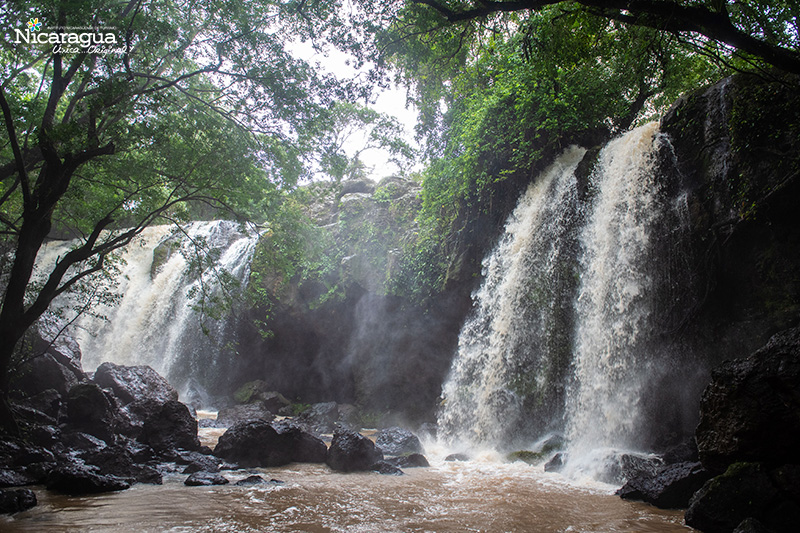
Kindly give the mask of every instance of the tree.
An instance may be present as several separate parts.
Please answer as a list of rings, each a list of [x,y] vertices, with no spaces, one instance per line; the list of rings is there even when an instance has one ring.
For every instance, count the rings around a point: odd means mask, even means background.
[[[732,49],[738,54],[757,59],[787,72],[800,74],[800,26],[800,5],[792,1],[766,1],[744,2],[733,0],[705,0],[695,1],[673,0],[480,0],[448,2],[437,0],[410,0],[410,4],[426,6],[450,23],[459,23],[484,18],[497,13],[537,11],[552,5],[559,5],[567,9],[577,8],[594,15],[627,24],[650,28],[693,39],[700,35],[700,41],[693,41],[696,47],[721,59]],[[723,46],[709,50],[708,43]]]
[[[340,101],[320,113],[305,131],[299,143],[305,153],[312,157],[316,156],[319,169],[339,184],[342,180],[363,177],[367,170],[360,156],[370,150],[385,150],[390,156],[390,162],[399,166],[411,160],[415,152],[404,139],[405,135],[401,124],[395,119],[360,104]]]
[[[14,417],[7,402],[12,355],[21,338],[57,297],[102,272],[114,251],[127,244],[147,226],[159,220],[173,220],[186,212],[192,202],[252,213],[262,210],[302,173],[294,141],[300,130],[334,99],[353,97],[346,85],[318,75],[286,50],[287,43],[325,33],[335,5],[307,6],[305,2],[231,2],[211,0],[127,1],[96,0],[88,2],[6,2],[0,21],[7,30],[2,50],[0,100],[6,137],[0,147],[0,236],[14,254],[2,276],[2,307],[0,311],[0,425],[15,431]],[[58,260],[41,284],[31,283],[37,252],[53,232],[80,238],[79,244]]]

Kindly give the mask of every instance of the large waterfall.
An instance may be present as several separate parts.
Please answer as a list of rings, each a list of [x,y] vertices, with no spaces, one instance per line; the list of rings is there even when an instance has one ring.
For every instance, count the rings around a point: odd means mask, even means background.
[[[227,221],[193,222],[179,231],[173,226],[157,226],[148,228],[121,252],[113,293],[114,305],[96,305],[91,314],[86,313],[78,317],[71,328],[81,347],[83,367],[91,372],[104,360],[127,365],[149,365],[166,377],[183,394],[202,394],[223,384],[235,364],[234,321],[218,317],[220,306],[228,305],[224,291],[239,290],[248,278],[250,261],[258,236],[243,232],[238,224]],[[51,243],[41,251],[38,261],[43,270],[70,247],[71,243]],[[71,305],[66,301],[61,301],[62,306]]]
[[[442,434],[456,447],[483,445],[507,449],[528,444],[553,432],[563,434],[572,457],[579,457],[598,449],[643,449],[646,397],[669,368],[668,350],[657,321],[664,310],[664,287],[677,286],[676,280],[665,280],[671,265],[663,265],[663,250],[672,247],[678,202],[669,201],[657,174],[657,155],[667,142],[658,132],[657,123],[650,123],[613,140],[600,151],[587,185],[586,199],[578,199],[575,171],[585,151],[571,148],[531,184],[507,222],[503,238],[484,262],[484,282],[474,296],[474,312],[461,331],[458,351],[443,389],[443,405],[439,417]]]

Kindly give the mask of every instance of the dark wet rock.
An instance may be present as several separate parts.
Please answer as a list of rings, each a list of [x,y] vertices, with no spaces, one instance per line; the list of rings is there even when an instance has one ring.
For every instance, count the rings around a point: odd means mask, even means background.
[[[148,366],[133,366],[117,365],[106,361],[98,367],[93,377],[93,381],[103,388],[109,389],[120,400],[122,406],[137,401],[151,401],[160,404],[178,400],[178,393],[169,383],[166,379],[159,375],[155,370]]]
[[[13,490],[0,490],[0,513],[8,514],[20,512],[31,508],[37,505],[37,499],[35,493],[28,489],[17,489]]]
[[[65,395],[56,390],[51,388],[38,393],[25,399],[24,402],[27,407],[40,412],[49,417],[55,421],[59,420],[64,404],[64,399]]]
[[[54,389],[60,396],[65,397],[70,389],[79,383],[86,381],[86,377],[80,368],[80,364],[76,363],[65,357],[61,357],[53,353],[46,353],[28,360],[14,376],[11,388],[14,393],[14,397],[31,397],[45,390]]]
[[[187,450],[196,450],[200,448],[200,443],[198,437],[198,428],[196,419],[192,417],[187,407],[180,402],[172,400],[163,404],[157,412],[146,420],[143,426],[141,440],[157,451],[175,450],[179,448]]]
[[[68,427],[81,432],[87,433],[110,443],[114,441],[115,429],[118,422],[117,409],[111,398],[96,383],[79,383],[69,390],[67,404]]]
[[[0,488],[5,487],[17,487],[32,484],[36,482],[35,478],[20,470],[11,468],[0,467]]]
[[[28,437],[31,443],[48,448],[52,448],[56,444],[61,442],[61,431],[58,427],[51,425],[36,425],[29,429]]]
[[[370,439],[354,431],[342,428],[338,428],[335,432],[327,456],[326,463],[334,470],[348,472],[370,470],[371,466],[379,461],[383,460],[383,454],[378,450]]]
[[[544,470],[547,472],[560,472],[563,468],[566,457],[564,453],[559,452],[554,455],[544,466]]]
[[[189,464],[183,469],[182,474],[191,474],[197,472],[209,472],[216,473],[220,471],[219,462],[218,460],[207,460],[209,461],[197,462],[193,462]]]
[[[258,475],[252,475],[240,480],[235,483],[236,486],[248,486],[259,485],[269,483],[265,479]]]
[[[104,448],[108,445],[105,441],[87,433],[76,431],[68,431],[61,434],[61,441],[68,449],[80,452],[82,451],[97,450]]]
[[[291,462],[320,463],[325,463],[327,456],[327,447],[321,439],[310,433],[299,425],[283,422],[272,425],[274,426],[285,445],[291,450]]]
[[[278,392],[271,389],[270,385],[262,380],[255,380],[246,383],[234,392],[234,398],[238,403],[243,404],[259,403],[267,410],[275,414],[283,407],[289,406],[291,402]]]
[[[422,467],[429,467],[430,465],[427,459],[421,454],[416,453],[388,458],[385,461],[399,468]]]
[[[661,455],[665,465],[688,462],[695,462],[699,461],[697,446],[694,437],[682,443],[676,445],[669,448]]]
[[[323,402],[314,404],[300,415],[300,420],[313,428],[313,430],[319,433],[330,433],[334,431],[340,416],[338,405],[334,402]]]
[[[765,346],[749,357],[724,363],[712,372],[712,380],[704,392],[701,400],[700,421],[696,432],[696,436],[700,459],[704,466],[713,472],[722,472],[731,464],[744,461],[767,462],[777,465],[795,462],[800,445],[800,326],[774,336]]]
[[[404,472],[400,468],[393,464],[385,460],[377,462],[370,466],[370,470],[377,472],[382,475],[404,475]]]
[[[99,474],[110,475],[132,482],[162,484],[162,476],[155,468],[138,462],[131,451],[126,447],[118,445],[104,448],[100,450],[84,452],[80,454],[80,458],[88,465],[95,466]]]
[[[205,472],[195,472],[188,477],[185,481],[184,484],[188,486],[202,486],[221,485],[228,484],[229,480],[223,476],[217,473]]]
[[[116,476],[97,474],[93,468],[76,462],[62,465],[50,472],[46,485],[49,490],[74,495],[91,494],[124,490],[130,488],[130,483]]]
[[[222,435],[214,451],[215,455],[245,467],[266,466],[278,466],[294,462],[325,462],[327,451],[324,442],[297,425],[287,423],[273,424],[258,420],[236,424]]]
[[[742,521],[736,528],[732,533],[775,533],[770,529],[768,528],[762,523],[758,520],[754,518],[750,517]]]
[[[614,452],[607,455],[602,461],[602,471],[597,475],[598,480],[606,483],[620,485],[624,484],[627,480],[642,476],[645,477],[653,477],[661,467],[663,463],[659,457],[625,453],[618,453]]]
[[[793,494],[794,489],[786,490],[781,486],[781,472],[774,471],[770,472],[763,464],[753,463],[736,463],[728,468],[725,473],[710,480],[693,496],[685,516],[687,525],[708,533],[729,533],[739,526],[746,518],[756,519],[775,533],[794,532],[800,522],[800,503]]]
[[[447,456],[446,456],[444,460],[448,462],[461,461],[469,461],[470,457],[467,455],[463,453],[455,453]]]
[[[379,430],[375,443],[382,453],[386,455],[399,455],[411,453],[423,453],[423,448],[417,436],[405,429],[398,427],[392,427]]]
[[[214,452],[216,456],[238,464],[244,467],[268,467],[285,465],[291,462],[292,458],[291,450],[284,445],[285,442],[273,426],[267,422],[259,420],[237,423],[226,431],[220,438]]]
[[[260,420],[270,422],[275,418],[274,412],[261,403],[254,403],[250,404],[237,405],[225,408],[219,410],[214,427],[230,427],[240,422],[245,422],[255,420]]]
[[[660,508],[686,508],[693,495],[711,478],[711,474],[698,462],[686,462],[672,464],[664,467],[653,477],[642,475],[631,478],[615,493],[624,499],[644,501]]]

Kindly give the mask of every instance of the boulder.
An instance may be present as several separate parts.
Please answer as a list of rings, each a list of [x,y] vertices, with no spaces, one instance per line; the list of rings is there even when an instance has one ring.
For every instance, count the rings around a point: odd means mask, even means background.
[[[67,415],[69,428],[92,435],[107,442],[113,442],[117,425],[119,421],[118,412],[113,400],[96,383],[81,383],[74,386],[69,390],[67,402]]]
[[[411,453],[423,453],[423,448],[417,436],[405,429],[398,427],[391,427],[379,431],[375,443],[382,453],[386,455],[401,455]]]
[[[270,386],[262,380],[256,380],[243,384],[234,394],[234,399],[241,404],[250,404],[257,403],[261,404],[264,409],[274,414],[278,413],[280,409],[291,405],[291,402],[278,392],[271,390]]]
[[[275,418],[274,413],[262,403],[258,402],[257,403],[237,405],[226,408],[220,409],[213,427],[230,427],[237,423],[258,420],[269,422]]]
[[[321,439],[310,433],[298,425],[285,422],[273,424],[285,446],[290,449],[292,462],[318,463],[325,463],[327,456],[327,447]]]
[[[387,458],[385,461],[399,468],[422,467],[429,467],[430,465],[427,459],[421,454],[416,453],[412,454]]]
[[[235,483],[236,486],[248,486],[259,485],[269,483],[265,479],[258,475],[252,475],[240,480]]]
[[[178,393],[169,383],[169,382],[149,366],[131,366],[117,365],[106,361],[98,367],[92,380],[101,387],[108,389],[120,400],[120,405],[126,405],[135,401],[143,402],[148,401],[163,404],[169,401],[178,401]]]
[[[563,469],[566,456],[564,453],[560,452],[554,455],[544,466],[545,472],[559,472]]]
[[[602,469],[597,475],[598,480],[610,484],[623,485],[627,480],[642,476],[652,478],[659,470],[664,462],[658,457],[649,455],[626,453],[611,452],[603,458],[602,465]]]
[[[444,460],[447,462],[465,461],[469,461],[470,457],[466,454],[462,453],[456,453],[446,456]]]
[[[182,403],[174,400],[170,400],[162,405],[158,411],[144,422],[141,440],[157,451],[161,452],[178,449],[191,450],[198,450],[200,446],[197,421],[190,413],[188,408]]]
[[[323,402],[314,404],[300,415],[300,420],[313,428],[313,430],[321,434],[334,432],[336,424],[340,416],[338,405],[334,402]]]
[[[383,454],[378,450],[370,439],[354,431],[338,427],[335,432],[327,456],[326,463],[334,470],[347,472],[371,470],[372,465],[383,459]]]
[[[692,496],[711,478],[711,474],[698,462],[685,462],[672,464],[664,467],[657,472],[655,476],[642,475],[631,478],[615,493],[624,499],[644,501],[657,507],[666,509],[675,508],[687,508]]]
[[[92,494],[123,490],[130,488],[130,483],[116,476],[95,473],[94,468],[77,462],[72,462],[60,466],[49,473],[46,484],[47,488],[54,491],[72,495]]]
[[[228,429],[219,439],[214,451],[216,456],[238,464],[243,467],[268,467],[285,465],[291,462],[292,458],[291,450],[284,446],[285,442],[273,426],[263,420],[254,420],[255,421],[240,422]]]
[[[69,390],[79,383],[86,381],[86,377],[78,366],[66,358],[57,358],[56,354],[44,353],[27,361],[26,361],[14,375],[10,390],[15,391],[14,397],[29,397],[49,389],[56,390],[60,396],[66,396]]]
[[[32,477],[25,472],[15,468],[0,467],[0,488],[21,486],[28,485],[35,483],[37,480]]]
[[[735,462],[767,462],[777,465],[795,462],[800,443],[800,326],[774,336],[764,347],[747,358],[725,362],[712,372],[712,380],[702,395],[700,410],[700,421],[695,432],[700,460],[708,470],[719,473]]]
[[[20,512],[31,508],[37,505],[37,499],[35,494],[32,490],[26,489],[16,489],[14,490],[0,490],[0,513],[8,514]]]
[[[288,423],[270,424],[264,421],[255,420],[236,424],[222,435],[214,451],[215,455],[229,461],[234,462],[244,467],[267,467],[284,465],[293,462],[309,462],[320,463],[325,461],[327,450],[323,441],[296,425]]]
[[[195,472],[188,477],[185,481],[184,484],[188,486],[202,486],[221,485],[228,484],[229,480],[220,474],[207,472]]]

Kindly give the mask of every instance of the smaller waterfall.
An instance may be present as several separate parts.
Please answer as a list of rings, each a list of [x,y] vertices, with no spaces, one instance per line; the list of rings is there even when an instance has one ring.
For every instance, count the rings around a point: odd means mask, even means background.
[[[213,389],[221,385],[234,363],[234,325],[220,311],[225,299],[224,290],[240,290],[249,277],[249,266],[258,236],[241,232],[238,224],[227,221],[193,222],[180,233],[171,226],[158,226],[145,229],[141,235],[122,251],[114,292],[116,305],[99,305],[89,314],[82,315],[75,321],[75,336],[81,347],[84,368],[90,371],[105,361],[128,365],[149,365],[166,377],[184,396],[191,388]],[[51,244],[42,251],[38,260],[43,272],[70,244]]]
[[[484,283],[473,296],[476,308],[471,318],[467,320],[460,334],[458,351],[443,389],[444,405],[439,417],[440,431],[450,441],[468,445],[483,444],[491,446],[510,438],[520,437],[520,429],[529,434],[540,432],[547,427],[530,428],[532,416],[543,427],[559,416],[562,373],[569,365],[568,329],[564,313],[569,304],[569,292],[566,287],[574,276],[571,267],[570,235],[576,218],[577,190],[574,172],[586,151],[573,146],[531,184],[507,222],[504,235],[495,249],[483,262]]]

